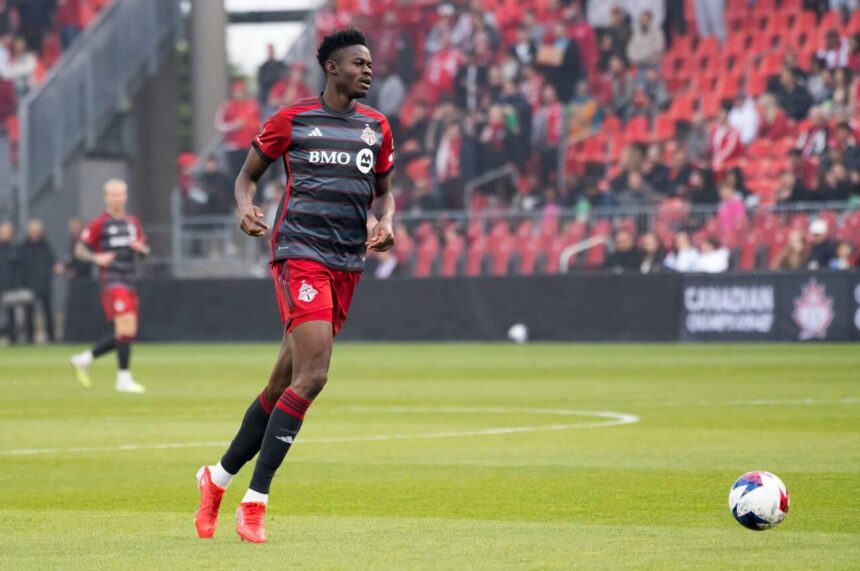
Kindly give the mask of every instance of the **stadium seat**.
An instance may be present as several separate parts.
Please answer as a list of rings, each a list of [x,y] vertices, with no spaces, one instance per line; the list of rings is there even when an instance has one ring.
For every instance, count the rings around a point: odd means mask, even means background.
[[[648,121],[648,118],[644,116],[636,116],[631,118],[628,122],[626,130],[626,137],[629,142],[644,143],[650,141]]]
[[[747,153],[751,159],[770,158],[773,151],[773,146],[772,142],[766,139],[757,139],[747,147]]]
[[[442,251],[441,261],[439,275],[443,277],[452,277],[457,275],[460,261],[465,250],[465,241],[462,237],[458,236],[446,243]]]
[[[514,253],[515,240],[512,236],[508,235],[502,239],[495,241],[490,241],[488,249],[491,261],[490,270],[491,275],[498,277],[508,275],[512,257]]]
[[[744,238],[740,253],[739,262],[739,269],[743,271],[748,271],[755,270],[757,265],[757,258],[759,247],[759,239],[758,235],[754,233],[750,233]]]
[[[661,142],[665,142],[675,137],[676,129],[675,119],[668,113],[660,113],[655,117],[654,126],[654,140]]]
[[[468,249],[466,265],[466,275],[470,277],[476,277],[482,275],[484,270],[484,265],[488,250],[487,238],[481,237],[472,241]]]
[[[536,272],[537,266],[537,262],[541,252],[541,247],[535,240],[528,240],[524,242],[521,242],[517,251],[518,260],[517,273],[520,275],[532,275]]]

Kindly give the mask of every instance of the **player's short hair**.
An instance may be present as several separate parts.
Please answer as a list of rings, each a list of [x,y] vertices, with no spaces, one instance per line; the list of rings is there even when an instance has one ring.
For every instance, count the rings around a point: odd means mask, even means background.
[[[324,37],[318,49],[317,58],[319,64],[325,71],[325,64],[332,56],[336,52],[344,48],[355,45],[360,45],[368,47],[368,42],[364,34],[355,28],[345,28],[334,32]]]
[[[117,178],[112,178],[105,182],[103,189],[104,193],[106,193],[112,188],[116,186],[122,186],[127,189],[128,185],[124,180]]]

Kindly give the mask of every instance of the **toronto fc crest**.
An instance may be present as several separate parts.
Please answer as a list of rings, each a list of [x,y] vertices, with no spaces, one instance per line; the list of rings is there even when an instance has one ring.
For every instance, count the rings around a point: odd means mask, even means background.
[[[800,340],[819,339],[826,339],[827,331],[834,318],[833,298],[827,296],[825,286],[818,283],[815,278],[811,278],[803,288],[800,296],[794,299],[794,310],[792,314],[793,319],[801,330],[799,336]]]
[[[368,146],[373,146],[377,141],[377,137],[375,132],[371,129],[369,125],[366,125],[362,133],[361,138]]]
[[[311,302],[315,298],[319,291],[305,281],[303,280],[299,290],[298,300],[305,302]]]

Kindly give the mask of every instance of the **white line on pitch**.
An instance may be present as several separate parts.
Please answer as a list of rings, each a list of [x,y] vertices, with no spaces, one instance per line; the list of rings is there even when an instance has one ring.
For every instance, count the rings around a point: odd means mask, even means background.
[[[578,411],[559,409],[463,409],[447,409],[447,412],[469,413],[474,412],[506,413],[531,411],[536,414],[554,414],[568,416],[592,416],[606,419],[601,421],[530,426],[489,428],[464,431],[452,431],[411,434],[376,435],[301,439],[296,442],[311,444],[344,443],[447,438],[481,436],[567,430],[575,429],[608,427],[636,423],[640,418],[634,415],[604,411]],[[221,440],[201,442],[143,444],[133,444],[99,447],[44,448],[0,450],[0,456],[16,456],[50,454],[127,451],[142,450],[203,448],[225,446],[229,443]],[[404,408],[398,409],[368,408],[365,412],[433,412],[435,409]]]

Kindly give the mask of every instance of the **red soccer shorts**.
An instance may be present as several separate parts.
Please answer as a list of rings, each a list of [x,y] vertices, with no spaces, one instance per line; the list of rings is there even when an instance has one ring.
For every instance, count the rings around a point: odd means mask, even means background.
[[[300,324],[318,320],[331,322],[334,336],[341,330],[346,319],[356,287],[361,276],[361,272],[351,272],[332,269],[316,261],[305,259],[287,259],[273,262],[271,269],[281,318],[288,333]]]
[[[129,313],[137,314],[139,305],[139,299],[137,293],[132,289],[126,286],[118,285],[103,289],[101,295],[101,300],[104,311],[109,321],[114,320],[117,316]]]

